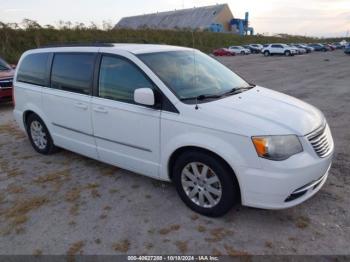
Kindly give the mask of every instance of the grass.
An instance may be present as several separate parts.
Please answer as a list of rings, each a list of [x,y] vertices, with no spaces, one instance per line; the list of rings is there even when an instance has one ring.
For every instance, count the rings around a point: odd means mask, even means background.
[[[25,138],[25,134],[20,130],[13,124],[10,122],[0,125],[0,134],[5,135],[10,135],[16,139],[16,140]],[[1,52],[0,55],[1,57]]]
[[[219,227],[221,228],[215,228],[210,230],[210,238],[206,238],[205,240],[209,242],[218,242],[222,240],[227,236],[231,236],[233,235],[233,231],[223,228]]]
[[[73,202],[77,201],[80,197],[81,190],[78,188],[74,188],[72,189],[65,194],[65,200],[68,202]]]
[[[67,255],[71,256],[79,254],[82,254],[82,248],[83,248],[85,244],[84,241],[77,241],[70,245],[70,246],[67,252]]]
[[[177,231],[180,229],[180,225],[176,224],[172,225],[168,226],[170,227],[160,229],[159,232],[159,234],[164,235],[166,235],[170,233],[170,232]]]
[[[301,216],[297,218],[296,221],[296,226],[301,229],[304,229],[309,226],[310,222],[310,219],[309,218],[304,216]]]
[[[65,180],[70,176],[70,170],[68,169],[67,169],[60,171],[51,173],[44,175],[38,177],[34,179],[34,182],[39,183],[43,183],[56,182],[60,181]]]
[[[178,249],[182,255],[183,254],[186,253],[188,250],[188,242],[186,241],[176,241],[175,244]]]
[[[6,191],[9,193],[16,194],[24,193],[26,191],[25,188],[24,188],[20,186],[12,185],[10,185],[8,186]]]
[[[27,222],[29,218],[28,217],[29,212],[30,212],[39,208],[45,204],[48,203],[48,199],[45,197],[41,196],[39,197],[33,197],[28,199],[22,200],[18,200],[10,207],[4,210],[1,214],[8,222],[9,223],[8,227],[4,230],[4,234],[6,234],[10,233],[15,229],[16,232],[19,233],[23,232],[25,230],[20,226]]]
[[[129,240],[127,239],[123,239],[125,240],[122,240],[113,244],[112,247],[114,250],[122,253],[126,253],[129,250],[130,246],[131,245]]]

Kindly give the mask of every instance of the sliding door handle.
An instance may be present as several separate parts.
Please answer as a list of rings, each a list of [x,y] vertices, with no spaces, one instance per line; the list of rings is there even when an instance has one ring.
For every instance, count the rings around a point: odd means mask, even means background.
[[[104,113],[105,114],[109,112],[103,107],[97,107],[93,109],[95,110],[94,111],[98,113]]]

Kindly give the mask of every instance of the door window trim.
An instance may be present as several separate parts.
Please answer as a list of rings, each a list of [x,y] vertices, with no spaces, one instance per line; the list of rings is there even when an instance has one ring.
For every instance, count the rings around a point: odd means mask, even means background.
[[[160,89],[154,82],[135,62],[124,56],[116,54],[111,53],[99,52],[97,55],[95,62],[94,76],[92,92],[92,96],[97,97],[101,99],[105,99],[118,102],[119,103],[127,103],[127,104],[150,109],[159,110],[176,113],[180,113],[177,109],[164,94]],[[99,82],[101,66],[102,61],[103,57],[112,57],[120,59],[125,61],[133,65],[136,69],[138,71],[152,84],[154,93],[156,100],[156,104],[152,106],[148,106],[142,105],[135,103],[131,103],[124,101],[120,100],[101,97],[99,94]]]

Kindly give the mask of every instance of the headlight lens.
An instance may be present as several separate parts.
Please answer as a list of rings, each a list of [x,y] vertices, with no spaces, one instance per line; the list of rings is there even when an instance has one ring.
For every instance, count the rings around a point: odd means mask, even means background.
[[[258,136],[252,137],[252,140],[258,155],[260,157],[268,159],[273,160],[279,161],[287,159],[292,156],[303,151],[302,146],[298,137],[294,135],[286,135],[284,136]]]

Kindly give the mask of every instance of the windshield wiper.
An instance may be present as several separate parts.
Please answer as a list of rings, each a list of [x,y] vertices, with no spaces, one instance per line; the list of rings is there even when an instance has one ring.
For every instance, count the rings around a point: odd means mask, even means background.
[[[254,85],[250,85],[248,86],[240,87],[236,87],[228,91],[221,94],[204,94],[192,97],[181,98],[180,100],[182,101],[193,100],[202,101],[208,99],[214,99],[221,98],[228,95],[232,95],[236,93],[241,92],[244,90],[247,90],[252,88],[256,86]]]
[[[250,86],[237,87],[233,88],[230,90],[222,94],[221,96],[225,96],[232,95],[243,92],[244,90],[248,90],[255,87],[255,85],[248,85]]]
[[[201,100],[211,99],[220,98],[223,96],[221,95],[216,95],[206,94],[202,94],[202,95],[191,97],[182,98],[180,99],[181,101],[194,100],[203,101]]]

